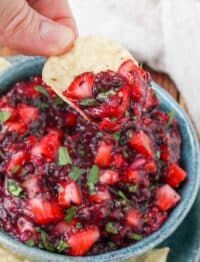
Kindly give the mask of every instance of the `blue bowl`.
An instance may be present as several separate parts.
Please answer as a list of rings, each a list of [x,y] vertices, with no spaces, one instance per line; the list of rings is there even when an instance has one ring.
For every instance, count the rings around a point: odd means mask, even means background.
[[[181,201],[175,209],[170,214],[169,218],[161,228],[161,229],[136,244],[130,246],[116,251],[94,256],[82,257],[71,257],[48,252],[35,248],[30,248],[19,242],[2,232],[0,232],[0,243],[4,246],[10,249],[17,254],[26,256],[34,261],[47,262],[72,262],[76,261],[85,262],[99,262],[118,261],[139,255],[150,249],[155,247],[163,241],[173,233],[181,223],[188,213],[192,206],[197,195],[200,181],[200,158],[199,143],[197,137],[190,121],[187,115],[170,95],[156,84],[152,82],[152,85],[161,101],[161,106],[163,110],[170,111],[174,111],[178,120],[183,143],[182,142],[181,164],[188,174],[188,179],[184,184],[180,190],[181,197]],[[35,57],[33,58],[19,58],[17,62],[15,61],[12,67],[0,75],[0,92],[3,93],[7,91],[12,84],[18,81],[27,79],[31,76],[40,75],[45,61],[45,59],[41,57]]]

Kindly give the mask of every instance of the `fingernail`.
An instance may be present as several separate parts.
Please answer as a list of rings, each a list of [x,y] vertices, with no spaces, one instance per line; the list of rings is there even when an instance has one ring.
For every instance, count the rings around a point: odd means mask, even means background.
[[[39,28],[41,40],[45,42],[47,48],[51,54],[57,54],[63,52],[63,51],[71,46],[75,38],[74,32],[69,28],[65,26],[58,24],[59,23],[43,20],[40,25],[40,30]]]

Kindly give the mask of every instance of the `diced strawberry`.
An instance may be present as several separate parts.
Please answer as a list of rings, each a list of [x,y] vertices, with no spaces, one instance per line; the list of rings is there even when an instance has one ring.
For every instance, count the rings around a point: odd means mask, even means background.
[[[27,137],[26,142],[25,142],[27,147],[30,148],[36,144],[37,140],[35,136],[31,135],[32,136]]]
[[[15,132],[19,134],[24,134],[26,132],[27,128],[27,127],[24,122],[23,123],[20,119],[20,121],[10,121],[6,122],[6,125],[8,129],[8,131]]]
[[[101,184],[113,185],[114,184],[118,182],[119,182],[119,176],[118,172],[116,172],[112,170],[104,170],[100,172],[100,176],[99,180]]]
[[[17,173],[21,170],[23,165],[29,158],[29,154],[26,152],[20,151],[12,155],[7,167],[7,169],[6,169],[8,173]]]
[[[97,125],[99,125],[99,129],[103,131],[107,131],[114,132],[118,131],[120,128],[120,124],[117,122],[116,121],[114,122],[108,118],[106,117],[107,118],[103,118],[101,122]]]
[[[90,201],[97,202],[95,203],[99,203],[109,200],[111,200],[111,196],[107,188],[103,187],[99,187],[97,193],[93,194],[89,196]]]
[[[143,180],[142,179],[140,175],[139,171],[135,170],[131,168],[127,169],[124,173],[123,177],[123,181],[131,183],[139,183]]]
[[[66,234],[70,232],[74,229],[74,226],[70,224],[66,223],[66,221],[61,221],[54,227],[53,231],[54,229],[55,234]]]
[[[73,112],[67,112],[66,114],[65,121],[66,125],[72,127],[76,125],[78,116]]]
[[[108,143],[104,141],[101,141],[98,147],[97,152],[95,159],[95,164],[96,164],[101,167],[105,167],[109,166],[112,160],[112,155],[113,143]]]
[[[126,161],[122,154],[118,153],[115,153],[113,157],[112,165],[118,168],[121,168],[124,164],[125,166]]]
[[[130,92],[130,86],[126,85],[126,86],[121,87],[117,94],[118,97],[121,98],[121,101],[117,108],[115,108],[117,112],[117,117],[122,117],[125,113],[128,107],[130,98],[129,94]]]
[[[5,96],[1,96],[0,99],[0,108],[2,108],[8,106],[8,104],[7,97]]]
[[[172,208],[178,203],[180,199],[180,195],[170,186],[166,184],[166,185],[161,186],[156,192],[156,203],[160,210],[164,211],[168,210]]]
[[[20,118],[25,124],[29,124],[34,121],[38,119],[39,117],[39,112],[38,108],[30,106],[24,104],[20,104],[22,105],[19,105],[17,110],[18,110]]]
[[[147,172],[152,173],[152,174],[157,172],[157,167],[155,161],[151,161],[147,162],[144,166],[144,168]]]
[[[36,197],[32,199],[29,202],[33,215],[35,222],[41,225],[44,225],[49,223],[58,221],[63,219],[64,217],[64,215],[61,209],[58,205],[54,200],[47,200],[41,197]]]
[[[142,131],[138,131],[140,132],[134,133],[132,135],[132,137],[131,137],[129,142],[132,147],[137,151],[143,155],[151,159],[155,158],[154,157],[153,149],[152,148],[152,144],[150,138]]]
[[[87,98],[92,96],[92,89],[94,81],[94,75],[91,73],[84,73],[77,77],[76,77],[72,83],[66,91],[63,92],[64,96],[74,99],[80,99]]]
[[[31,199],[37,196],[37,194],[41,193],[41,188],[39,184],[40,180],[41,180],[41,176],[39,175],[35,175],[31,177],[25,180],[26,181],[22,184],[23,186],[26,190],[28,194],[28,197]]]
[[[169,166],[169,167],[166,171],[166,172],[164,176],[164,181],[173,187],[178,187],[182,181],[183,182],[186,179],[187,175],[185,171],[178,165],[174,163]]]
[[[31,151],[31,154],[32,160],[37,161],[37,159],[38,159],[44,156],[46,157],[46,160],[51,160],[51,161],[56,159],[58,150],[60,146],[60,137],[61,135],[59,131],[54,130],[50,130],[48,134],[45,136],[37,143],[33,147]]]
[[[140,158],[136,159],[133,163],[132,161],[131,167],[132,169],[136,169],[140,168],[146,163],[146,159],[142,158]]]
[[[150,88],[148,88],[144,104],[143,105],[142,110],[143,112],[147,112],[153,108],[159,105],[159,101],[156,95],[154,90]]]
[[[74,181],[69,181],[71,182],[65,182],[59,185],[58,200],[59,205],[63,206],[64,207],[68,207],[72,205],[70,204],[74,204],[81,205],[82,201],[82,198],[81,191],[78,186]]]
[[[100,237],[100,232],[97,226],[92,226],[91,227],[84,229],[78,232],[74,233],[69,237],[68,242],[68,243],[70,247],[70,255],[75,256],[81,256],[87,253],[94,244]]]
[[[130,212],[129,210],[126,218],[127,222],[131,227],[138,228],[141,226],[141,220],[142,216],[140,212],[139,211],[135,209],[131,209]]]

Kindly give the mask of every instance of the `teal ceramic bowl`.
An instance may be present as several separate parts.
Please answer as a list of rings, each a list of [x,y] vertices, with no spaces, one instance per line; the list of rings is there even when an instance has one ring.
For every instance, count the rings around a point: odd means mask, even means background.
[[[119,261],[139,255],[161,243],[174,232],[186,216],[191,208],[197,195],[200,182],[200,158],[199,143],[197,137],[189,119],[185,112],[180,107],[172,97],[155,83],[151,83],[161,101],[162,110],[174,111],[178,120],[183,143],[182,145],[181,164],[188,174],[188,179],[181,188],[179,194],[180,192],[182,198],[180,204],[171,212],[169,217],[165,224],[155,233],[134,245],[116,251],[94,256],[86,257],[71,257],[48,252],[35,248],[28,247],[19,242],[2,232],[0,232],[0,243],[14,252],[20,255],[26,256],[34,261],[41,262],[98,262]],[[1,94],[6,92],[13,83],[20,80],[24,80],[35,75],[40,75],[42,70],[45,59],[40,57],[28,58],[21,57],[14,60],[14,64],[11,68],[0,75],[0,90]]]

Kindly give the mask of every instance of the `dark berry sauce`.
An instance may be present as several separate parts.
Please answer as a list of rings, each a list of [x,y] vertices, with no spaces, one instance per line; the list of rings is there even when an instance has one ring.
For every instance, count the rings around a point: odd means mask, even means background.
[[[160,110],[158,100],[150,85],[150,75],[143,70],[136,67],[131,61],[127,61],[121,65],[118,72],[107,71],[96,74],[85,73],[75,79],[65,95],[75,103],[94,123],[85,120],[58,97],[51,88],[44,83],[40,77],[33,77],[27,82],[16,83],[0,100],[0,211],[0,229],[29,246],[35,246],[52,252],[56,252],[74,256],[93,255],[111,251],[136,243],[160,228],[167,218],[171,209],[179,202],[180,196],[176,191],[180,184],[186,177],[186,173],[179,165],[181,140],[178,128],[177,122],[172,113],[166,113]]]

